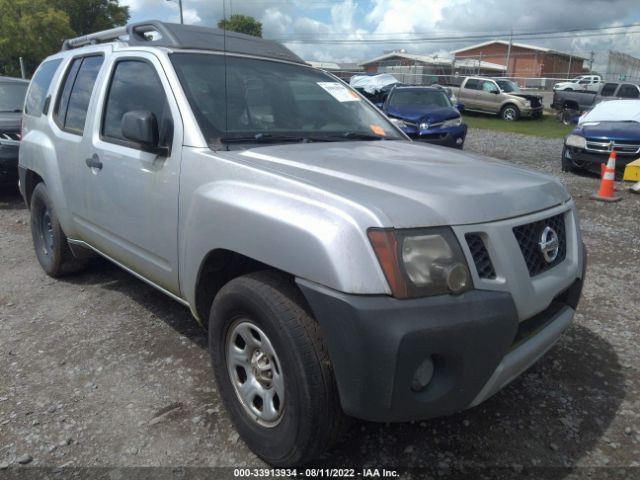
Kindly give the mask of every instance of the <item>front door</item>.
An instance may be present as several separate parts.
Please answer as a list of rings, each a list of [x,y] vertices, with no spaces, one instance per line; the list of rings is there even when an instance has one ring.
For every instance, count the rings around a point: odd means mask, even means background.
[[[139,53],[122,53],[109,57],[109,81],[102,86],[97,114],[93,116],[92,137],[85,152],[86,213],[82,221],[83,236],[93,247],[168,291],[179,296],[177,240],[179,179],[182,138],[182,122],[176,102],[159,60],[153,54]],[[162,156],[146,151],[123,136],[121,126],[123,114],[132,111],[151,111],[157,120],[160,144],[171,147],[169,156]]]

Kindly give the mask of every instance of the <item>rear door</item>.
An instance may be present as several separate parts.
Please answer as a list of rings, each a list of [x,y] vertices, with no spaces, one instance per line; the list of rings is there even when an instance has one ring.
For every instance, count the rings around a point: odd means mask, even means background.
[[[460,97],[464,104],[466,109],[481,109],[481,104],[480,106],[478,95],[481,81],[477,79],[473,79],[469,78],[465,82],[460,89]]]
[[[97,111],[93,117],[92,138],[85,151],[86,214],[84,222],[85,235],[90,244],[113,259],[173,294],[179,295],[177,249],[178,199],[182,139],[183,135],[181,118],[177,104],[158,58],[149,53],[121,52],[110,56],[107,67],[108,77],[101,87]],[[171,148],[169,156],[162,156],[146,151],[123,136],[121,126],[123,114],[131,111],[145,111],[153,113],[158,123],[160,144]]]

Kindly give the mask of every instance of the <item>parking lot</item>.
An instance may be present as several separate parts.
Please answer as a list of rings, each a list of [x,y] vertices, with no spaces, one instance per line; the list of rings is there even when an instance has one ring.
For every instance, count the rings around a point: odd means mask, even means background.
[[[33,253],[27,210],[17,192],[3,189],[0,202],[0,468],[70,467],[218,467],[265,466],[239,439],[217,395],[206,347],[206,333],[198,327],[187,309],[109,263],[98,260],[87,273],[57,281],[45,276]],[[588,199],[598,186],[597,178],[560,172],[561,140],[471,129],[465,149],[559,176],[577,201],[589,262],[587,280],[575,323],[550,353],[502,392],[479,407],[444,418],[409,424],[372,424],[356,422],[342,446],[320,461],[327,467],[426,468],[438,475],[482,467],[504,468],[506,472],[535,472],[545,468],[559,478],[582,474],[572,467],[595,468],[592,478],[640,473],[640,223],[640,197],[623,190],[628,185],[618,184],[624,200],[616,204],[604,204]]]

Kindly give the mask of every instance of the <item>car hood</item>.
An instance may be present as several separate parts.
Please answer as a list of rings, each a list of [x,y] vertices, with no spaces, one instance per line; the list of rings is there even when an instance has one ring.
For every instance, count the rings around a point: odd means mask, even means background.
[[[317,194],[318,190],[329,197],[339,196],[358,208],[365,207],[377,215],[386,226],[400,228],[426,226],[472,224],[514,217],[549,208],[567,201],[571,197],[557,179],[493,159],[450,149],[406,141],[350,141],[344,142],[264,146],[226,153],[235,159],[271,173],[289,177],[314,188],[309,194]]]
[[[417,123],[421,122],[436,123],[459,117],[460,115],[459,111],[452,107],[411,107],[389,107],[387,110],[387,114],[393,117]]]
[[[640,123],[634,121],[622,122],[596,122],[579,125],[574,131],[574,133],[590,138],[599,138],[609,140],[619,140],[640,141]]]
[[[20,130],[21,112],[0,112],[0,131],[9,132],[16,132]]]

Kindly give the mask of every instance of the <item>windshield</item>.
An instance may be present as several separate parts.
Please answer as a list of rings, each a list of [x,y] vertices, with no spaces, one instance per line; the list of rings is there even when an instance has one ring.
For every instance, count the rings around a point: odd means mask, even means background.
[[[173,53],[171,59],[199,125],[208,143],[267,141],[335,141],[349,139],[399,139],[403,138],[384,116],[352,90],[332,77],[316,69],[273,61],[227,56],[226,61],[222,55],[198,53]]]
[[[496,80],[497,83],[502,91],[509,93],[513,92],[517,93],[521,92],[519,87],[515,82],[508,80]]]
[[[394,90],[389,101],[389,107],[451,107],[452,105],[448,97],[444,91],[423,89],[406,90]]]
[[[27,83],[0,83],[0,111],[5,112],[17,112],[22,111],[25,96],[28,85]]]

